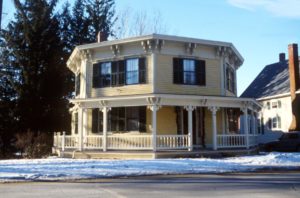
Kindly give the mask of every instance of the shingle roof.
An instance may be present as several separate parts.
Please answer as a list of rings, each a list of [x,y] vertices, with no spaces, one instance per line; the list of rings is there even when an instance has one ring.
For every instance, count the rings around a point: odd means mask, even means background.
[[[240,97],[259,98],[261,98],[280,94],[289,93],[290,91],[289,71],[288,68],[288,60],[276,63],[265,66],[265,67],[255,79],[242,94]]]

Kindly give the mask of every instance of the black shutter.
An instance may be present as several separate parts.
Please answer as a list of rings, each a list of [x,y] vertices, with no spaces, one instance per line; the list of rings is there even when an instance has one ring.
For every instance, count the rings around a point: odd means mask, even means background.
[[[75,78],[75,94],[76,96],[80,94],[80,83],[81,79],[80,81],[81,76],[79,73]]]
[[[124,85],[125,83],[125,62],[124,60],[120,60],[119,62],[118,60],[118,85]]]
[[[140,108],[139,106],[139,132],[146,132],[146,108],[145,106],[141,106]]]
[[[99,123],[99,116],[98,118],[99,113],[99,109],[92,109],[92,133],[97,133],[98,131],[99,125],[98,121]]]
[[[206,76],[205,61],[201,60],[196,60],[196,84],[199,85],[205,86],[206,84]]]
[[[141,83],[139,84],[146,83],[146,59],[144,58],[139,58],[139,83]]]
[[[95,63],[97,64],[93,64],[93,83],[92,87],[95,88],[99,88],[100,86],[100,75],[101,75],[100,71],[101,67],[100,69],[101,66],[100,63]]]
[[[117,61],[113,61],[112,63],[111,61],[111,85],[114,86],[118,85],[118,63]]]
[[[183,84],[183,59],[177,58],[173,58],[173,83],[176,84]]]

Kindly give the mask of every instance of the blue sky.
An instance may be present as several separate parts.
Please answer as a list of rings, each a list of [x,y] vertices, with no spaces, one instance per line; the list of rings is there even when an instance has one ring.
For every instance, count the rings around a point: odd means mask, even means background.
[[[278,54],[282,52],[287,53],[287,47],[289,43],[300,43],[300,0],[183,0],[116,0],[116,10],[117,12],[128,7],[137,12],[144,11],[150,14],[157,10],[162,14],[162,19],[168,28],[168,34],[214,40],[232,42],[245,59],[244,63],[238,71],[238,94],[241,94],[262,69],[266,65],[278,61]],[[4,16],[4,23],[11,19],[13,10],[12,0],[4,0],[4,12],[9,14]]]

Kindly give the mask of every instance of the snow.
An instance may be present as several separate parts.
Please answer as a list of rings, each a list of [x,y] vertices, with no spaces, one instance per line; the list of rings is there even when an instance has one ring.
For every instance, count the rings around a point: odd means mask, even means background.
[[[259,155],[224,158],[220,159],[202,158],[167,159],[145,160],[105,160],[101,159],[97,160],[87,159],[72,159],[56,158],[40,159],[2,160],[0,162],[0,182],[23,181],[44,181],[63,180],[88,179],[128,176],[154,175],[161,174],[182,174],[217,173],[246,172],[250,172],[267,169],[270,170],[274,169],[295,170],[300,170],[300,153],[274,153],[263,153]]]

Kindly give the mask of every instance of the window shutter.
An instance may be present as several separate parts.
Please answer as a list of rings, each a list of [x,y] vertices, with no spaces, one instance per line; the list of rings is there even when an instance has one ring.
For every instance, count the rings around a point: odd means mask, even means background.
[[[142,132],[146,132],[146,108],[145,106],[141,106],[140,108],[139,106],[139,131]]]
[[[182,84],[183,82],[183,59],[177,58],[173,58],[173,83],[176,84]]]
[[[92,109],[92,133],[97,133],[98,131],[98,130],[99,122],[98,124],[99,119],[98,117],[99,109]]]
[[[111,61],[111,85],[114,86],[118,85],[118,63],[117,61],[113,61],[112,63]]]
[[[124,85],[125,83],[125,62],[124,60],[120,60],[119,62],[118,60],[118,71],[119,69],[118,78],[118,84],[120,85]]]
[[[206,65],[205,61],[201,60],[196,60],[196,84],[199,85],[205,86],[206,84]]]
[[[142,83],[146,83],[146,60],[143,56],[143,58],[139,58],[139,81],[140,85]]]
[[[100,67],[101,67],[100,63],[95,63],[97,64],[93,64],[93,86],[91,87],[95,88],[99,88],[100,86]]]
[[[80,85],[81,79],[80,81],[81,76],[79,73],[75,78],[75,94],[76,96],[80,94]]]

